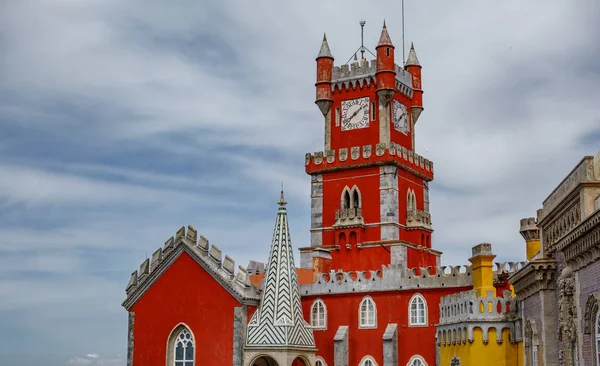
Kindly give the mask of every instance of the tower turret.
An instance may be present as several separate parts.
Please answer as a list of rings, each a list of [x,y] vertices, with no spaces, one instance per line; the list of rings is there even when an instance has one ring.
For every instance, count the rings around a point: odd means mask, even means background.
[[[377,62],[376,80],[377,84],[376,94],[379,100],[380,108],[379,120],[380,124],[380,143],[390,143],[390,113],[389,109],[390,103],[396,91],[395,85],[396,83],[396,76],[394,56],[394,47],[389,35],[386,25],[385,20],[378,45],[376,46]]]
[[[415,125],[423,109],[422,97],[423,93],[421,81],[421,70],[422,68],[420,64],[415,51],[414,45],[411,41],[411,46],[408,57],[404,66],[407,71],[412,75],[412,79],[413,95],[412,102],[410,108],[413,126]]]
[[[334,59],[329,48],[325,33],[324,35],[322,44],[318,55],[316,59],[317,65],[316,94],[316,102],[324,117],[326,117],[330,110],[333,102],[331,95],[332,72]]]
[[[472,257],[468,259],[472,263],[473,283],[473,290],[477,291],[478,296],[486,296],[486,291],[493,291],[495,294],[495,288],[493,282],[493,260],[496,256],[491,252],[491,244],[487,243],[482,243],[472,248]]]
[[[527,260],[531,261],[534,256],[540,251],[540,245],[539,228],[538,230],[536,219],[532,217],[528,218],[524,218],[520,220],[520,233],[526,241],[526,252]]]

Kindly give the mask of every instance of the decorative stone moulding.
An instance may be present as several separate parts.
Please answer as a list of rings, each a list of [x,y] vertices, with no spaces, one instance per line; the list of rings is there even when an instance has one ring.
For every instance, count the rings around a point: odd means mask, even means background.
[[[341,227],[364,226],[364,220],[362,216],[362,208],[358,207],[353,208],[348,208],[340,209],[336,210],[334,227]]]
[[[349,148],[340,148],[338,151],[339,163],[347,162],[349,153],[351,162],[361,163],[378,162],[387,155],[393,158],[394,161],[403,162],[408,168],[425,177],[431,178],[433,171],[433,162],[395,143],[381,143],[374,145],[357,146]],[[305,157],[305,164],[307,167],[307,171],[325,169],[338,169],[343,168],[346,164],[336,164],[336,150],[328,150],[324,152],[307,153]],[[311,167],[311,165],[317,166],[320,168]],[[375,148],[375,154],[373,154],[373,148]]]
[[[474,342],[474,328],[480,328],[482,332],[482,340],[484,344],[489,344],[489,329],[496,329],[496,343],[503,344],[502,334],[504,329],[508,329],[510,333],[509,339],[511,343],[515,343],[519,341],[520,325],[518,321],[495,321],[489,322],[460,323],[445,325],[437,325],[437,345],[441,347],[455,345],[465,345]]]
[[[221,250],[213,245],[209,245],[209,241],[203,236],[198,237],[197,230],[190,225],[186,230],[184,226],[178,230],[175,236],[168,239],[163,247],[156,250],[152,255],[151,259],[147,259],[140,265],[140,269],[133,272],[126,288],[126,299],[123,304],[127,309],[131,306],[142,296],[144,292],[178,257],[184,250],[193,258],[218,281],[235,296],[242,300],[259,301],[259,292],[252,286],[245,268],[239,266],[236,273],[235,268],[235,261],[227,255],[223,260]]]

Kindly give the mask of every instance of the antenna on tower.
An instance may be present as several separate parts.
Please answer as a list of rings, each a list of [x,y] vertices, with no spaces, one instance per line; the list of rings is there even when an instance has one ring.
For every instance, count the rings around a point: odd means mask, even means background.
[[[403,64],[402,62],[403,66],[406,61],[405,56],[405,48],[406,50],[405,43],[405,23],[404,4],[404,0],[402,0],[401,2],[402,10],[401,8],[402,30],[402,38]]]
[[[361,53],[361,60],[364,60],[364,54],[365,50],[364,43],[364,27],[367,21],[361,20],[359,24],[360,24],[361,28],[361,49],[360,47]]]
[[[365,59],[364,55],[366,50],[367,51],[372,55],[375,57],[377,57],[374,53],[364,46],[364,27],[367,21],[361,20],[359,23],[361,27],[361,45],[350,58],[346,63],[347,64],[354,58],[356,58],[356,55],[359,50],[361,53],[361,61]]]

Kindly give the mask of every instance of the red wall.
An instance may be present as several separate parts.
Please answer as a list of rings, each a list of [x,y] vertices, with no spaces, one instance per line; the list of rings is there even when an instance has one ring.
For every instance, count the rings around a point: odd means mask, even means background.
[[[169,335],[179,323],[185,323],[191,330],[195,338],[196,354],[196,361],[216,366],[230,366],[233,355],[232,347],[233,339],[234,307],[240,306],[239,302],[215,280],[192,258],[184,251],[146,292],[130,310],[135,312],[134,333],[134,366],[164,366],[166,359],[166,347]]]
[[[393,323],[398,324],[398,345],[399,365],[405,365],[413,355],[418,354],[424,357],[428,365],[435,365],[435,326],[439,321],[439,297],[470,289],[468,288],[455,288],[451,289],[427,289],[420,292],[426,299],[428,308],[428,326],[420,327],[408,327],[409,302],[415,291],[382,292],[368,294],[374,300],[377,310],[377,329],[358,329],[360,303],[366,294],[352,294],[302,297],[302,302],[304,317],[310,323],[310,310],[315,299],[319,298],[325,303],[327,310],[327,330],[314,330],[315,340],[317,348],[317,356],[322,356],[328,365],[333,365],[334,349],[333,338],[339,326],[345,325],[349,326],[349,365],[358,365],[361,359],[367,355],[373,356],[379,365],[383,364],[383,354],[382,337],[388,324]]]

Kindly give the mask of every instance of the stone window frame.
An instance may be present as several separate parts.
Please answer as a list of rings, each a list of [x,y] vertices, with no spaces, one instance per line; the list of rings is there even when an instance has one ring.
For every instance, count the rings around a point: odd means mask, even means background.
[[[319,329],[323,330],[327,329],[327,308],[325,304],[322,299],[318,298],[319,299],[315,299],[311,307],[310,318],[310,324],[313,329]],[[322,319],[321,319],[319,310],[318,306],[320,305],[322,308]],[[317,315],[315,319],[315,310],[317,310]],[[322,325],[320,321],[320,320],[322,320]]]
[[[171,366],[175,365],[175,349],[176,341],[179,335],[183,330],[187,330],[191,336],[191,341],[194,347],[193,356],[193,365],[196,365],[196,361],[197,343],[195,339],[194,333],[188,325],[182,322],[174,327],[170,333],[167,339],[166,365]]]
[[[340,208],[343,209],[358,208],[362,208],[362,196],[360,190],[357,185],[353,185],[352,189],[347,186],[346,185],[342,191],[340,204]],[[348,200],[345,198],[348,197]]]
[[[378,366],[377,362],[375,360],[372,356],[368,355],[365,355],[361,360],[359,364],[359,366]]]
[[[407,191],[407,202],[406,206],[407,210],[407,213],[416,213],[417,209],[416,204],[416,198],[415,194],[413,190],[409,188]]]
[[[419,327],[428,326],[428,307],[427,302],[424,296],[419,293],[415,293],[411,298],[409,302],[408,309],[408,325],[411,327]],[[413,310],[412,308],[413,304],[419,301],[423,302],[423,314],[419,314],[418,306],[415,310],[416,312],[416,317],[417,321],[413,322]],[[424,321],[422,322],[419,321],[419,315],[423,316]]]
[[[319,356],[317,356],[315,360],[315,366],[327,366],[327,364],[323,358]]]
[[[407,366],[428,366],[428,364],[425,360],[424,357],[418,354],[416,354],[411,357],[406,365]]]
[[[369,296],[364,296],[360,303],[358,311],[359,329],[372,329],[377,328],[377,307],[375,301]],[[367,306],[366,307],[365,311],[366,317],[366,321],[363,322],[363,305]],[[370,310],[368,309],[370,303],[372,306],[372,316],[369,316]]]
[[[584,322],[584,334],[589,334],[591,339],[592,344],[591,346],[593,357],[595,358],[596,366],[600,366],[600,296],[600,292],[596,292],[589,294],[586,302],[583,320]]]
[[[527,319],[525,323],[525,327],[524,332],[525,333],[523,350],[524,354],[524,361],[526,366],[539,366],[539,338],[538,334],[536,321],[533,319]],[[533,361],[533,356],[535,353],[535,364]]]

